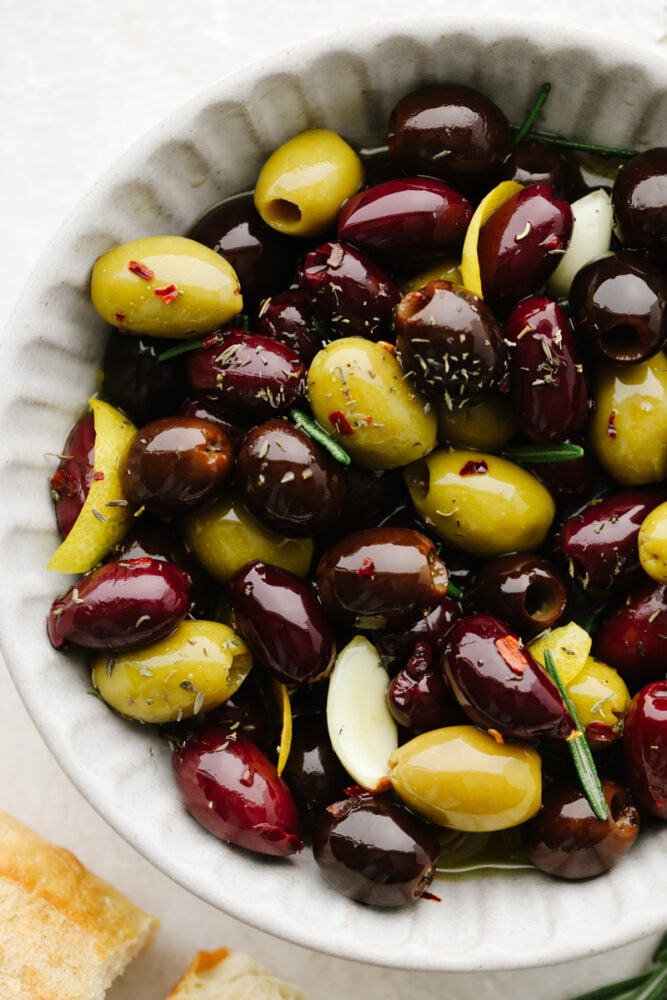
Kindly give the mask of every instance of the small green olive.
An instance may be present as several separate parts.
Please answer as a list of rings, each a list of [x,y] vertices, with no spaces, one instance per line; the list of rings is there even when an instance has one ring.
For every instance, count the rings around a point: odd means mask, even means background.
[[[414,811],[441,826],[469,832],[485,832],[504,829],[523,823],[537,812],[541,803],[541,760],[536,751],[529,746],[516,743],[499,743],[493,737],[471,725],[458,725],[426,732],[399,747],[389,758],[390,779],[396,793]]]
[[[596,728],[600,733],[600,744],[608,743],[622,734],[623,722],[631,701],[631,695],[623,679],[614,668],[589,655],[583,667],[566,687],[580,722],[587,730],[587,736],[591,742],[595,744]]]
[[[212,504],[194,511],[183,520],[183,536],[186,543],[210,575],[222,583],[227,583],[236,572],[247,563],[256,559],[282,568],[300,576],[305,576],[309,569],[313,550],[312,538],[286,538],[272,531],[255,520],[235,496],[227,495]]]
[[[537,479],[521,467],[495,455],[474,451],[440,449],[405,470],[404,476],[415,508],[428,521],[443,540],[454,547],[485,558],[512,552],[535,550],[544,542],[555,513],[555,506],[551,495]]]
[[[638,539],[639,556],[641,565],[646,574],[661,584],[667,584],[667,502],[659,505],[650,512],[641,524]]]
[[[185,718],[210,710],[223,703],[236,691],[251,669],[252,656],[247,646],[231,628],[218,622],[201,620],[189,620],[183,622],[169,637],[146,648],[121,654],[103,653],[94,658],[92,670],[93,685],[104,701],[122,715],[144,723],[160,724]]]
[[[438,442],[460,448],[496,452],[502,449],[517,431],[517,425],[507,396],[498,393],[490,395],[478,401],[468,402],[461,406],[451,408],[441,399],[435,403],[438,425]]]
[[[315,355],[308,372],[308,394],[314,417],[345,449],[357,464],[367,468],[384,469],[401,467],[427,454],[436,445],[436,417],[430,405],[406,377],[395,356],[385,344],[369,341],[359,337],[349,337],[333,341]]]
[[[242,310],[243,304],[238,277],[229,262],[209,248],[189,238],[177,236],[155,236],[138,239],[119,246],[102,255],[94,264],[91,280],[91,296],[94,307],[107,322],[131,334],[178,338],[210,332],[224,325]]]
[[[362,187],[364,176],[363,165],[358,155],[336,132],[320,128],[307,130],[295,136],[277,149],[264,164],[257,180],[254,196],[255,205],[260,215],[269,226],[288,235],[308,237],[323,233],[334,224],[342,203]]]
[[[598,460],[607,472],[619,483],[626,485],[640,485],[667,479],[667,359],[662,351],[645,362],[619,365],[603,364],[597,365],[594,392],[595,407],[590,422],[590,440]]]

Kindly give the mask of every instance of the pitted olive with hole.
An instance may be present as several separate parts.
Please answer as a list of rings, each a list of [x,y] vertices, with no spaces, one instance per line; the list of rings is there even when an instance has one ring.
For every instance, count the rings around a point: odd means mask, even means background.
[[[229,263],[209,248],[193,240],[179,236],[155,236],[141,238],[119,246],[100,256],[94,264],[91,281],[91,296],[94,307],[107,322],[130,334],[145,334],[158,337],[181,338],[196,334],[206,334],[224,325],[242,310],[243,302],[238,277]]]

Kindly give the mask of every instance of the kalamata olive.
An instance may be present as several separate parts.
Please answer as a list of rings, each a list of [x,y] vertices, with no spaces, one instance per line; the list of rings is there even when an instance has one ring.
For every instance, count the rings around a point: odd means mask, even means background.
[[[490,614],[467,615],[454,624],[448,635],[442,662],[445,674],[455,697],[472,722],[486,729],[496,730],[502,736],[532,740],[545,737],[566,738],[574,731],[574,724],[555,685],[516,636],[509,632],[505,624]]]
[[[253,560],[229,580],[227,591],[229,601],[234,611],[237,628],[256,656],[282,682],[299,685],[311,682],[327,674],[333,665],[336,649],[334,632],[310,584],[281,568]]]
[[[465,721],[465,717],[451,693],[430,645],[425,642],[417,642],[412,654],[403,668],[393,678],[387,691],[387,700],[390,712],[400,725],[416,733],[424,732]]]
[[[283,772],[283,778],[290,789],[297,805],[302,822],[310,831],[315,816],[324,808],[343,797],[344,789],[353,784],[333,750],[327,729],[326,716],[322,713],[308,713],[295,716],[293,722],[292,739],[289,756]]]
[[[400,906],[414,901],[425,893],[432,881],[439,852],[439,839],[435,829],[386,796],[354,796],[329,806],[320,816],[313,833],[313,849],[315,860],[326,880],[339,892],[362,903],[386,907]]]
[[[557,200],[548,184],[535,184],[518,191],[497,208],[481,226],[478,242],[478,257],[484,297],[493,310],[503,311],[516,302],[539,291],[558,265],[561,253],[567,248],[572,230],[573,218],[569,203]]]
[[[418,643],[425,643],[434,650],[442,646],[447,635],[452,626],[463,614],[461,604],[450,595],[445,595],[431,611],[422,615],[415,623],[395,633],[385,633],[378,637],[378,644],[382,653],[386,656],[390,656],[394,662],[391,665],[393,669],[405,667]]]
[[[304,291],[299,288],[291,288],[264,300],[260,305],[255,326],[257,333],[261,336],[272,338],[291,348],[301,357],[305,364],[309,364],[317,352],[323,345],[323,336],[326,331],[321,322],[317,319]]]
[[[187,383],[181,357],[158,360],[159,356],[173,346],[173,340],[149,337],[131,337],[112,329],[108,339],[102,365],[103,374],[102,393],[106,399],[129,416],[138,427],[155,419],[173,413],[187,393]]]
[[[237,483],[244,502],[254,516],[273,530],[291,537],[312,537],[331,526],[340,515],[345,495],[345,483],[342,473],[342,466],[302,430],[283,420],[275,420],[256,426],[246,437],[238,453],[236,469]]]
[[[489,613],[503,620],[522,637],[529,638],[546,628],[552,627],[561,620],[567,606],[567,594],[565,585],[558,570],[547,560],[531,553],[516,553],[503,555],[486,563],[474,574],[473,587],[466,591],[467,605],[476,611]]]
[[[377,526],[404,502],[406,494],[400,471],[396,469],[367,469],[354,465],[342,467],[342,473],[345,483],[345,492],[344,503],[338,519],[333,528],[333,534],[341,536],[363,528]]]
[[[588,397],[582,362],[570,320],[564,310],[556,303],[541,296],[532,296],[518,304],[511,312],[504,326],[505,339],[511,346],[509,352],[510,395],[518,423],[523,433],[533,440],[548,442],[562,441],[582,430],[586,422]]]
[[[294,242],[264,223],[255,207],[252,193],[244,193],[226,199],[209,210],[195,224],[187,235],[192,239],[212,249],[230,263],[237,275],[243,292],[245,309],[254,309],[261,299],[278,291],[289,283],[295,268]]]
[[[290,856],[303,848],[299,832],[299,817],[291,793],[273,765],[241,731],[214,725],[207,729],[194,731],[174,753],[172,758],[174,778],[185,807],[199,823],[218,838],[257,853],[275,856]]]
[[[183,514],[215,496],[229,479],[233,466],[233,448],[227,435],[217,424],[195,418],[163,417],[139,429],[122,460],[121,479],[124,495],[134,504],[145,507],[158,515],[171,516]]]
[[[501,179],[513,180],[525,186],[538,183],[548,183],[557,198],[567,198],[569,191],[569,169],[565,157],[553,147],[536,141],[522,141],[514,147],[502,166]]]
[[[274,682],[260,670],[251,670],[237,690],[221,704],[202,716],[192,717],[178,727],[206,726],[213,723],[227,727],[232,731],[240,728],[250,741],[270,758],[274,755],[280,739],[281,721]]]
[[[300,278],[300,284],[313,308],[327,330],[337,337],[362,337],[372,340],[391,340],[393,311],[401,296],[400,291],[392,278],[369,257],[359,251],[340,242],[329,242],[321,245],[306,256]]]
[[[191,396],[184,400],[179,409],[179,416],[187,418],[194,418],[207,421],[217,425],[226,433],[234,448],[238,450],[250,427],[225,414],[216,403],[216,399],[206,396]]]
[[[508,121],[503,112],[487,97],[474,89],[461,85],[446,83],[424,87],[410,93],[399,100],[391,113],[388,138],[391,155],[405,171],[440,177],[463,191],[475,187],[494,176],[509,150],[511,134]]]
[[[641,572],[638,549],[638,537],[641,525],[647,514],[666,498],[663,489],[646,487],[642,489],[617,491],[601,499],[597,497],[580,510],[570,515],[559,530],[554,542],[554,550],[567,567],[571,578],[579,580],[585,589],[616,590],[629,586]]]
[[[422,391],[431,390],[450,404],[484,395],[502,383],[506,375],[506,350],[500,325],[483,301],[461,286],[449,282],[435,281],[418,290],[410,292],[401,299],[395,312],[396,345],[403,368],[412,374]]]
[[[599,258],[583,266],[575,276],[570,289],[570,302],[572,319],[583,344],[604,360],[619,363],[635,363],[646,360],[661,348],[667,336],[667,279],[662,269],[641,255],[628,251],[620,251]]]
[[[667,248],[667,147],[657,147],[643,152],[622,164],[615,179],[612,195],[615,216],[622,243],[628,248],[646,250],[664,253]]]
[[[565,461],[539,462],[532,467],[533,474],[543,483],[555,499],[570,499],[581,502],[595,493],[606,483],[606,478],[586,438],[577,435],[566,439],[563,443],[575,444],[583,449],[581,457]]]
[[[125,650],[140,648],[171,634],[189,611],[190,577],[175,565],[159,560],[142,558],[127,561],[110,562],[88,573],[64,594],[53,602],[49,613],[47,627],[50,641],[57,648],[69,641],[88,648]]]
[[[629,792],[614,780],[602,778],[602,788],[608,808],[608,817],[605,821],[597,818],[578,781],[571,778],[557,782],[545,790],[541,810],[522,827],[522,839],[529,858],[534,865],[548,874],[570,880],[586,879],[597,876],[614,867],[633,846],[640,829],[640,815]]]
[[[363,190],[346,202],[338,218],[338,240],[354,246],[375,259],[391,262],[422,257],[430,257],[460,252],[468,225],[472,217],[472,207],[469,201],[451,187],[433,178],[416,177],[391,180]]]
[[[413,530],[388,527],[362,530],[344,538],[332,546],[321,559],[316,570],[317,586],[326,609],[336,619],[360,629],[392,629],[415,623],[427,608],[433,608],[446,594],[448,582],[446,567],[437,554],[434,543],[425,536]]]
[[[56,521],[61,534],[64,538],[68,535],[82,508],[89,491],[94,471],[94,455],[95,433],[93,412],[89,412],[77,422],[68,435],[58,468],[51,478],[50,485],[55,505]]]
[[[267,419],[287,411],[302,394],[305,366],[294,350],[272,339],[237,330],[231,330],[216,338],[212,346],[204,346],[199,350],[188,354],[186,363],[189,382],[195,391],[213,395],[221,410],[237,421],[254,421]]]
[[[625,767],[629,786],[640,806],[651,814],[663,820],[667,819],[667,681],[659,679],[641,688],[633,698],[625,721],[623,745]]]
[[[667,662],[667,587],[649,579],[639,584],[628,593],[624,593],[603,617],[594,638],[594,652],[597,657],[617,670],[633,693],[642,686],[665,676],[665,666]]]

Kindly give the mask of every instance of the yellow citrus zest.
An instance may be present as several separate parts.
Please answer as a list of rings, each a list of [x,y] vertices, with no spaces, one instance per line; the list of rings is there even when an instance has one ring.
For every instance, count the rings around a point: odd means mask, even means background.
[[[478,252],[479,234],[482,226],[490,216],[496,210],[518,191],[522,190],[522,185],[514,181],[504,181],[499,184],[488,193],[477,206],[467,230],[463,245],[461,267],[460,267],[462,282],[465,288],[480,298],[483,298]]]
[[[570,684],[583,668],[589,656],[592,644],[591,636],[582,628],[573,621],[565,625],[551,630],[539,636],[528,644],[528,649],[536,661],[544,667],[544,654],[547,649],[551,652],[560,677],[564,685]]]
[[[277,767],[277,771],[280,776],[286,764],[290,752],[292,740],[292,717],[291,704],[288,692],[286,686],[278,681],[275,681],[275,690],[282,718],[282,722]]]

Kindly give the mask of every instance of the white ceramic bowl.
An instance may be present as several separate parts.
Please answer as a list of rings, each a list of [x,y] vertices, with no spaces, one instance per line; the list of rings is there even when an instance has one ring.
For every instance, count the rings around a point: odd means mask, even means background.
[[[112,245],[146,234],[185,231],[204,210],[224,196],[251,188],[264,157],[287,137],[310,125],[336,128],[355,144],[381,139],[389,111],[398,98],[420,83],[446,79],[475,85],[495,99],[515,124],[521,121],[544,80],[554,85],[540,126],[573,137],[639,148],[667,142],[667,62],[598,37],[512,22],[426,19],[384,25],[334,37],[232,75],[170,116],[124,156],[94,188],[47,249],[16,310],[0,346],[0,401],[3,427],[0,533],[3,568],[0,607],[0,637],[6,661],[36,726],[70,778],[110,824],[155,865],[191,891],[242,921],[310,948],[371,963],[424,970],[510,969],[571,960],[649,935],[667,925],[667,829],[644,835],[628,860],[606,876],[582,886],[553,882],[534,872],[436,884],[442,900],[391,911],[364,908],[327,889],[308,853],[288,861],[268,860],[226,847],[200,828],[181,807],[171,776],[166,742],[141,727],[122,721],[91,695],[84,660],[54,652],[45,636],[44,619],[51,601],[67,581],[46,572],[45,565],[57,542],[48,479],[67,433],[94,387],[105,331],[88,301],[87,286],[92,261]]]

